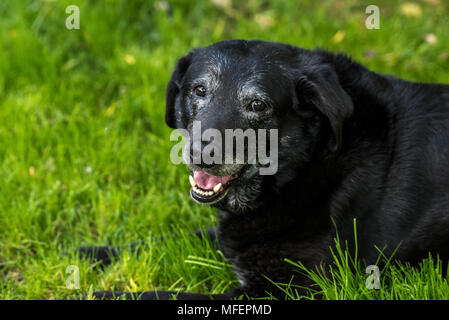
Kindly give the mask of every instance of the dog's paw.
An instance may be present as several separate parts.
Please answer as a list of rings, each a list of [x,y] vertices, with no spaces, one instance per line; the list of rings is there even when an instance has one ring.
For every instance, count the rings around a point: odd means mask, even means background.
[[[85,294],[71,300],[84,300],[88,299],[103,300],[174,300],[230,300],[239,297],[243,294],[239,288],[228,293],[220,294],[205,294],[181,292],[169,291],[157,291],[135,292],[107,291],[95,291],[89,294]]]
[[[91,293],[87,293],[70,299],[71,300],[88,300],[92,299],[97,300],[171,300],[176,299],[177,292],[168,291],[164,291],[156,292],[158,291],[136,292],[132,292],[110,291],[95,291]]]
[[[106,291],[100,290],[98,291],[94,291],[91,293],[86,293],[75,297],[69,299],[71,300],[115,300],[128,299],[132,298],[132,294],[119,291]]]
[[[118,258],[120,252],[117,248],[110,246],[87,246],[83,247],[79,247],[77,250],[78,255],[82,258],[87,259],[93,263],[100,262],[100,266],[106,266],[110,265],[113,260]]]

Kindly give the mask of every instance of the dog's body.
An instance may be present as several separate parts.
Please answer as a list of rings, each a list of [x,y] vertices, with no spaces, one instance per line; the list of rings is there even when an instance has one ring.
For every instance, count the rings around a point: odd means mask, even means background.
[[[200,120],[205,128],[275,128],[279,130],[279,167],[276,175],[262,176],[257,174],[258,165],[189,165],[196,180],[202,179],[207,182],[227,181],[226,176],[237,176],[236,182],[210,203],[218,208],[219,224],[217,233],[221,249],[233,267],[242,287],[235,294],[215,297],[226,298],[244,293],[251,297],[267,296],[267,292],[281,296],[278,290],[267,278],[275,282],[290,283],[305,286],[310,284],[285,258],[300,262],[309,267],[331,262],[329,247],[333,245],[336,230],[342,241],[348,241],[350,250],[354,249],[354,218],[357,226],[358,256],[367,264],[373,264],[379,256],[378,247],[388,256],[397,248],[395,259],[416,263],[432,252],[445,261],[449,260],[449,85],[414,83],[374,73],[344,56],[318,50],[310,51],[287,45],[260,41],[246,41],[232,40],[197,49],[180,59],[167,89],[167,122],[170,127],[190,130],[192,121]],[[257,102],[258,109],[245,109],[255,99],[265,99],[262,109]],[[193,191],[193,198],[199,202],[210,202]],[[187,295],[178,298],[199,298]]]

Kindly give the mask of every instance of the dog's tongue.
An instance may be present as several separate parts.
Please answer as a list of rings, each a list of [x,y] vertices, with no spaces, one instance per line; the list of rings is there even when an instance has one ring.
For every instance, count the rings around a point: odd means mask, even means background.
[[[232,176],[231,175],[227,176],[216,176],[210,175],[203,171],[194,171],[193,174],[194,179],[197,185],[203,189],[208,189],[208,190],[212,189],[217,185],[220,183],[225,184],[230,180]]]

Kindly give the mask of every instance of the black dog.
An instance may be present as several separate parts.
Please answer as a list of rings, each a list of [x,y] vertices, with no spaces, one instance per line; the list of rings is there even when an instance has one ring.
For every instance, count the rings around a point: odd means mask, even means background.
[[[330,262],[330,248],[337,229],[340,239],[348,241],[350,250],[354,248],[353,219],[357,221],[358,255],[367,264],[373,264],[379,256],[378,247],[388,256],[399,246],[394,258],[416,264],[430,252],[445,260],[449,259],[449,85],[414,83],[372,72],[343,55],[317,50],[311,51],[284,44],[256,41],[230,40],[195,49],[179,60],[168,85],[166,98],[166,122],[172,128],[191,130],[193,121],[201,121],[202,130],[214,127],[222,132],[226,129],[278,129],[278,171],[273,175],[259,175],[260,164],[211,164],[201,163],[188,165],[193,172],[191,195],[197,202],[208,203],[218,208],[219,224],[217,232],[221,249],[233,267],[241,286],[231,294],[211,295],[216,299],[232,298],[244,293],[251,297],[283,294],[266,279],[288,284],[293,276],[293,284],[307,287],[311,283],[283,259],[297,260],[310,267]],[[171,292],[148,292],[138,295],[142,299],[170,298]],[[180,293],[178,299],[208,299],[208,295]],[[189,143],[187,150],[191,153],[200,151],[206,146]],[[110,297],[121,293],[95,292],[98,297]],[[104,256],[105,248],[96,249]]]

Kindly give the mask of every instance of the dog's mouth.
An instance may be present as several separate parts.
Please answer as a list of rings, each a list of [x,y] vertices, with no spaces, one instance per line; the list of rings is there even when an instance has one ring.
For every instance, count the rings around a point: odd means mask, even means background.
[[[191,183],[191,188],[190,192],[193,199],[198,202],[204,204],[211,204],[217,202],[221,200],[225,197],[232,186],[241,176],[244,168],[235,173],[231,175],[223,176],[216,176],[209,174],[204,171],[199,170],[193,171],[193,176],[189,175],[190,185]]]

